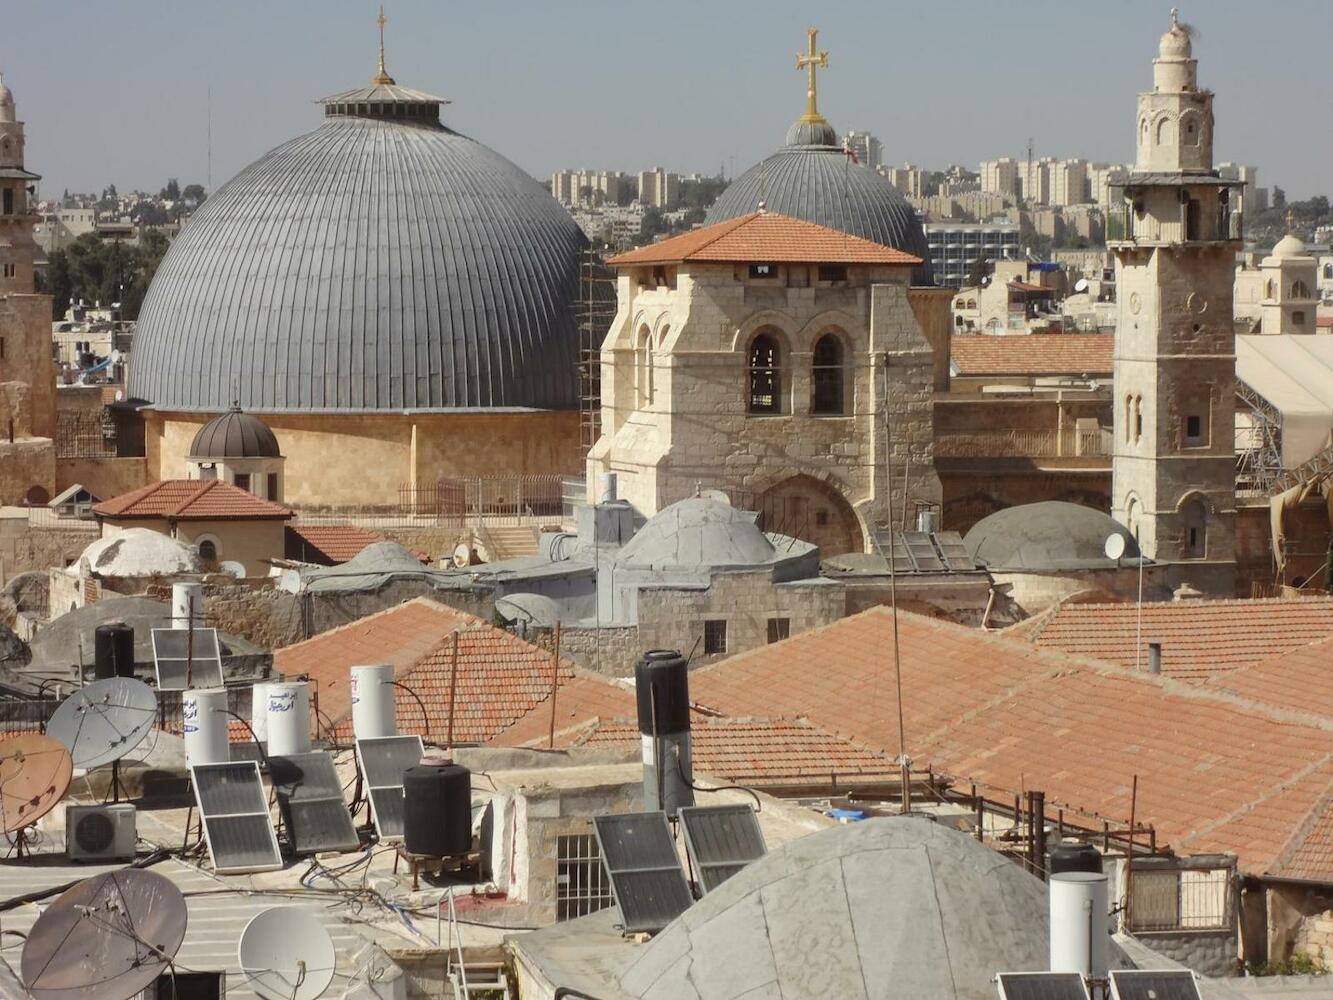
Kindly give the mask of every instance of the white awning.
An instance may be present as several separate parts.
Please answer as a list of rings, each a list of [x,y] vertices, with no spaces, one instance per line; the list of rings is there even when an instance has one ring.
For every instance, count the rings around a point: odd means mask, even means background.
[[[1283,335],[1245,335],[1236,337],[1236,375],[1280,412],[1282,420],[1282,465],[1288,469],[1297,467],[1327,447],[1333,432],[1333,336],[1287,334]]]

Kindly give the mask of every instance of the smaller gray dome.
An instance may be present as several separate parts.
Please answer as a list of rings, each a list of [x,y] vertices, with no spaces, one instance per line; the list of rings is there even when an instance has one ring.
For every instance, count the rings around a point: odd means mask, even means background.
[[[786,146],[838,146],[837,134],[829,122],[821,118],[813,122],[803,117],[795,122],[788,130],[786,136]]]
[[[245,413],[237,406],[206,423],[195,436],[189,450],[189,458],[229,459],[242,458],[273,458],[282,457],[275,435],[265,422],[252,414]]]
[[[738,510],[721,501],[702,497],[691,497],[671,505],[653,515],[619,552],[615,560],[619,566],[660,569],[739,566],[761,566],[774,561],[777,551],[772,542],[757,525],[755,513]]]
[[[1141,555],[1136,540],[1128,529],[1105,513],[1081,505],[1059,501],[1046,501],[1008,508],[989,515],[974,525],[963,540],[972,556],[992,571],[1045,572],[1056,570],[1114,568],[1118,562],[1105,557],[1105,541],[1110,534],[1118,534],[1126,540],[1122,560],[1138,559]]]

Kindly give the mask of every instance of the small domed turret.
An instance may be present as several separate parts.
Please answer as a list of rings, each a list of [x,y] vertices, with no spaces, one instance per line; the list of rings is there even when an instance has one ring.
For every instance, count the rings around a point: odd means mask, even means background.
[[[1271,256],[1275,258],[1288,258],[1305,256],[1307,252],[1306,245],[1294,234],[1288,233],[1275,245]]]
[[[1192,58],[1192,48],[1189,29],[1185,26],[1180,24],[1178,17],[1180,12],[1174,7],[1171,11],[1171,25],[1167,32],[1162,35],[1159,44],[1159,58],[1174,60]]]
[[[0,76],[0,123],[11,123],[16,121],[16,107],[13,93],[4,82],[2,73]]]
[[[239,406],[233,406],[230,410],[205,424],[195,436],[189,451],[190,458],[226,459],[247,458],[274,458],[282,456],[274,433],[260,418],[242,411]]]

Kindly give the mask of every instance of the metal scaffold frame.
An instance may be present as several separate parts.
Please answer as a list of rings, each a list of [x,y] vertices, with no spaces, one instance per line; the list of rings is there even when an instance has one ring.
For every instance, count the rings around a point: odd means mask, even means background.
[[[580,260],[580,288],[578,312],[579,358],[580,439],[583,457],[587,456],[600,434],[601,400],[601,344],[616,313],[615,272],[604,263],[603,251],[590,247],[584,250]]]

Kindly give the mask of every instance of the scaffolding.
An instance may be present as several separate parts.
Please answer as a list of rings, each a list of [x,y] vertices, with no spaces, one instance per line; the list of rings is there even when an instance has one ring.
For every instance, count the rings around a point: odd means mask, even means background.
[[[1237,378],[1236,385],[1237,410],[1249,418],[1249,427],[1243,439],[1237,434],[1236,473],[1236,489],[1239,494],[1268,496],[1275,492],[1274,486],[1283,476],[1281,441],[1281,416],[1277,409],[1250,386]]]
[[[585,459],[600,435],[601,401],[601,344],[616,313],[615,271],[605,264],[603,251],[590,246],[582,252],[580,264],[580,292],[578,305],[580,433],[582,454]]]

